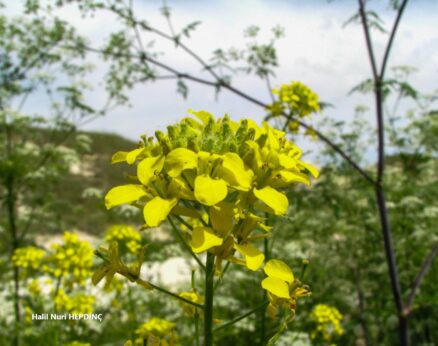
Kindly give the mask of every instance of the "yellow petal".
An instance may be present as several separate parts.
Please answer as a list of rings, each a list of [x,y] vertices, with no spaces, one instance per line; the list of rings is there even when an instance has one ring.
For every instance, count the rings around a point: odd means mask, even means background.
[[[268,122],[263,122],[264,129],[267,136],[266,144],[270,149],[275,151],[279,150],[280,146],[279,139],[281,136],[280,137],[280,133],[284,134],[283,132],[276,130],[269,126]]]
[[[228,203],[222,202],[214,206],[210,207],[210,217],[211,223],[215,231],[224,236],[230,231],[233,226],[234,216],[234,205]]]
[[[235,153],[226,153],[222,159],[222,163],[219,169],[218,175],[230,185],[238,190],[244,191],[248,191],[251,187],[253,176],[253,172],[249,169],[245,167],[242,159]]]
[[[254,190],[254,194],[258,199],[262,201],[268,206],[273,209],[276,215],[285,215],[287,211],[288,207],[288,199],[283,193],[279,192],[271,187],[267,186],[259,190],[255,188]]]
[[[271,319],[275,319],[278,313],[278,307],[271,303],[268,306],[266,311],[268,315]],[[126,346],[125,344],[124,346]]]
[[[279,298],[290,299],[289,288],[288,284],[280,279],[272,277],[268,277],[263,280],[261,284],[263,288]]]
[[[310,185],[310,181],[307,175],[299,172],[293,172],[285,170],[276,170],[271,173],[269,178],[266,183],[271,186],[275,188],[279,188],[286,187],[290,185],[295,182],[302,183],[306,185]]]
[[[132,184],[117,186],[113,188],[106,194],[105,199],[105,205],[108,210],[116,206],[127,203],[131,203],[137,200],[146,195],[146,193],[142,185]]]
[[[283,168],[288,169],[296,169],[297,167],[297,160],[285,154],[280,154],[278,155],[279,161],[279,163]]]
[[[124,162],[126,161],[126,159],[128,152],[123,151],[119,151],[112,155],[111,163],[115,163]]]
[[[188,149],[184,148],[178,148],[173,150],[167,155],[166,159],[166,163],[167,171],[170,177],[175,177],[179,176],[182,171],[186,169],[195,168],[197,167],[198,158],[196,153]]]
[[[196,176],[194,187],[194,192],[196,199],[200,202],[205,205],[211,206],[218,203],[224,199],[227,195],[227,185],[225,181],[221,179],[213,179],[207,175]]]
[[[246,266],[251,270],[255,271],[259,269],[263,262],[265,257],[263,253],[258,249],[253,246],[254,245],[248,244],[243,245],[241,244],[235,244],[234,246],[236,250],[240,252],[244,257],[246,261]]]
[[[262,132],[262,129],[257,124],[254,120],[250,119],[247,119],[248,124],[248,128],[250,129],[254,129],[255,133],[255,140],[258,139]]]
[[[303,168],[310,172],[310,173],[314,178],[318,178],[319,176],[319,172],[317,168],[310,164],[302,161],[298,161],[299,167]]]
[[[157,174],[162,170],[164,162],[164,156],[158,156],[156,157],[148,157],[144,159],[138,164],[137,169],[137,176],[141,183],[147,186]]]
[[[137,148],[139,149],[135,149],[127,153],[126,158],[127,163],[129,164],[133,164],[136,160],[138,156],[145,148]]]
[[[299,297],[306,297],[311,295],[311,293],[308,289],[304,288],[296,288],[294,292],[294,296]]]
[[[152,227],[157,227],[165,220],[172,209],[177,203],[177,198],[171,199],[164,199],[158,196],[157,196],[145,204],[143,211],[143,215],[147,226]]]
[[[188,112],[189,113],[194,115],[199,119],[201,120],[204,125],[207,125],[210,119],[214,119],[213,115],[211,113],[204,111],[194,111],[193,109],[189,109]]]
[[[292,271],[288,265],[282,261],[280,260],[273,259],[268,261],[264,267],[264,272],[270,277],[280,279],[285,282],[292,283],[294,280],[294,276]]]
[[[205,251],[213,247],[221,245],[223,243],[223,239],[219,237],[214,234],[212,229],[207,227],[198,227],[193,230],[192,235],[192,239],[190,244],[192,248],[193,252],[198,253]]]
[[[179,205],[176,205],[172,210],[172,214],[177,215],[193,218],[197,219],[201,219],[202,216],[197,210],[183,206]]]

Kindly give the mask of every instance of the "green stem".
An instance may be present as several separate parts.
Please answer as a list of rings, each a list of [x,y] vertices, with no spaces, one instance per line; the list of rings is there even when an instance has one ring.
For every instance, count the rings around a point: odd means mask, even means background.
[[[195,334],[196,346],[200,346],[199,339],[199,315],[197,309],[195,312]]]
[[[214,291],[216,290],[222,281],[223,279],[224,274],[225,274],[228,269],[230,265],[230,262],[227,261],[227,262],[224,267],[224,268],[221,273],[219,277],[216,281],[216,283],[214,285]]]
[[[214,286],[214,267],[215,257],[212,253],[207,253],[206,265],[205,282],[205,292],[204,315],[204,346],[213,346],[213,308]]]
[[[237,317],[232,320],[221,325],[217,327],[213,330],[214,333],[218,332],[218,331],[228,327],[247,317],[251,315],[261,309],[264,309],[269,303],[270,302],[266,301],[249,311],[244,314]]]
[[[173,232],[178,239],[182,245],[189,253],[195,260],[204,271],[206,270],[205,266],[204,265],[192,250],[191,247],[190,247],[182,236],[180,232],[170,217],[168,217],[169,223],[171,224]]]
[[[155,289],[160,292],[164,293],[183,302],[194,306],[201,309],[204,309],[204,306],[184,298],[163,288],[153,284],[149,282],[147,282],[141,279],[137,279],[136,282],[140,285],[149,289],[151,288]]]
[[[19,248],[19,241],[17,225],[17,219],[16,208],[17,198],[15,190],[16,182],[13,173],[9,172],[5,180],[6,190],[6,202],[8,218],[9,228],[11,235],[12,246],[11,251],[11,258],[15,251],[15,250]],[[13,298],[15,321],[13,339],[12,344],[15,346],[19,346],[19,339],[21,318],[20,305],[20,299],[19,290],[20,292],[19,269],[17,265],[13,264],[13,279],[14,285]],[[6,126],[6,156],[9,160],[13,155],[12,131],[10,126]]]
[[[261,344],[265,344],[266,334],[266,312],[264,309],[260,311],[260,325],[261,323],[260,330],[260,340]],[[264,248],[265,262],[267,262],[269,258],[269,242],[267,238],[265,238],[264,241]],[[263,298],[261,299],[266,300],[267,298],[267,294],[265,290],[263,290],[262,296]],[[266,212],[266,217],[269,221],[269,216]]]

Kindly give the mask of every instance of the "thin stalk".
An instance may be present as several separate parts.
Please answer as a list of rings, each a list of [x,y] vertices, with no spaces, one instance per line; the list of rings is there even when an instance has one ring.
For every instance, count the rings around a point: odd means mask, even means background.
[[[195,310],[195,334],[196,346],[200,346],[199,333],[199,315],[197,310]]]
[[[160,292],[166,294],[183,302],[191,305],[204,310],[204,306],[200,304],[194,302],[182,297],[163,288],[153,284],[149,282],[147,282],[141,279],[137,279],[136,282],[140,285],[144,287],[151,288],[155,289]]]
[[[227,262],[224,267],[224,268],[221,273],[219,277],[216,281],[214,285],[214,290],[216,290],[222,281],[224,275],[230,266],[231,262],[227,261]]]
[[[205,292],[204,315],[204,346],[213,346],[213,309],[214,287],[214,267],[215,257],[212,253],[207,253],[206,265],[205,280]]]
[[[366,311],[365,303],[365,299],[363,289],[361,283],[361,279],[359,271],[355,271],[356,280],[357,296],[358,300],[359,316],[359,320],[364,338],[365,344],[366,346],[370,346],[371,344],[368,327],[365,315],[365,309]]]
[[[268,301],[264,301],[264,302],[251,310],[235,318],[228,322],[222,324],[214,329],[213,332],[215,333],[221,330],[229,327],[241,320],[253,314],[261,309],[264,309],[269,303]]]
[[[417,293],[420,285],[432,263],[433,259],[438,255],[438,242],[433,248],[427,257],[422,266],[420,271],[412,284],[412,288],[406,303],[404,311],[404,315],[408,316],[412,311],[414,300]]]
[[[260,344],[264,344],[266,337],[266,312],[264,309],[260,311]],[[264,251],[265,261],[266,263],[269,259],[269,241],[266,237],[264,240]],[[263,290],[262,295],[262,299],[265,300],[267,299],[267,294],[265,290]],[[266,212],[266,216],[268,219],[268,216]]]
[[[11,256],[19,246],[18,232],[16,222],[16,203],[15,182],[13,174],[9,172],[5,182],[7,194],[6,199],[7,210],[9,229],[11,235],[12,249]],[[13,301],[14,307],[15,325],[13,339],[13,346],[19,346],[19,326],[21,318],[20,310],[19,293],[20,288],[19,279],[19,268],[13,263],[13,278],[14,286]],[[11,126],[6,126],[6,156],[9,158],[12,154],[12,139]]]
[[[175,235],[180,242],[183,247],[188,251],[191,256],[199,265],[205,272],[205,268],[206,269],[204,265],[192,250],[190,246],[189,246],[172,220],[171,217],[168,217],[169,222]]]
[[[378,146],[377,147],[378,156],[377,165],[377,176],[375,190],[378,209],[384,243],[384,248],[389,274],[393,297],[398,315],[399,323],[398,331],[401,345],[406,346],[410,344],[407,318],[404,314],[404,306],[402,298],[400,282],[396,260],[396,257],[393,246],[392,234],[387,212],[385,194],[383,183],[385,168],[385,141],[383,103],[383,80],[386,64],[388,60],[390,51],[400,19],[405,7],[407,1],[405,1],[398,11],[396,20],[392,29],[384,57],[380,73],[378,72],[365,9],[365,0],[359,0],[359,12],[365,36],[366,46],[372,70],[374,86],[375,103],[376,111],[377,137]]]

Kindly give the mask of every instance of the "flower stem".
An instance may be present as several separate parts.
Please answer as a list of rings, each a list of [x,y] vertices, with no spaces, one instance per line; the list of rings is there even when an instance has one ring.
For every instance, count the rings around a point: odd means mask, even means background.
[[[206,265],[205,280],[205,292],[204,315],[204,346],[213,346],[213,308],[214,286],[214,267],[215,257],[212,253],[207,253]]]
[[[195,311],[195,336],[196,346],[200,346],[199,339],[199,316],[198,311]]]
[[[170,217],[168,217],[169,222],[175,235],[181,243],[182,245],[190,254],[204,271],[205,271],[205,267],[204,265],[192,250],[182,236],[174,223]]]
[[[195,307],[203,309],[205,307],[202,305],[194,302],[184,298],[163,288],[138,278],[136,281],[138,284],[149,289],[153,288],[161,292],[171,296],[185,303],[195,306]]]
[[[223,279],[224,274],[225,274],[228,269],[230,265],[230,262],[227,262],[225,266],[224,267],[224,268],[220,274],[220,275],[216,281],[216,283],[214,285],[214,291],[216,290],[222,281]]]
[[[266,301],[251,310],[237,317],[232,320],[221,325],[217,327],[213,330],[214,333],[218,332],[218,331],[228,327],[247,317],[261,309],[264,309],[269,303],[270,302]]]

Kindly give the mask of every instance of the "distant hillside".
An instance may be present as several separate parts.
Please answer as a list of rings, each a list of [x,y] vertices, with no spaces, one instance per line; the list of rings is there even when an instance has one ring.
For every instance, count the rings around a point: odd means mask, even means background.
[[[70,170],[70,172],[57,187],[57,193],[60,202],[57,208],[57,212],[59,219],[60,228],[75,228],[93,234],[98,234],[103,232],[109,224],[117,222],[130,222],[129,218],[123,217],[113,211],[107,211],[104,206],[104,202],[103,197],[109,188],[126,182],[124,177],[131,167],[125,164],[111,164],[111,157],[114,152],[122,150],[127,151],[134,149],[137,143],[115,134],[92,132],[81,132],[91,139],[91,149],[88,153],[82,154],[82,160],[78,165],[74,165]],[[91,188],[99,190],[103,193],[102,197],[89,192],[88,197],[84,195],[84,191]],[[73,139],[69,139],[65,144],[68,147],[73,145]],[[137,223],[140,221],[136,218]]]

